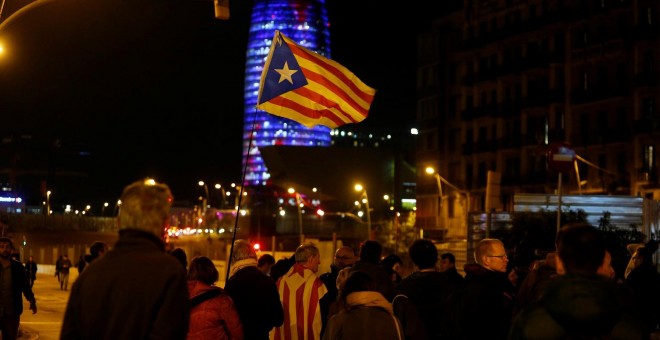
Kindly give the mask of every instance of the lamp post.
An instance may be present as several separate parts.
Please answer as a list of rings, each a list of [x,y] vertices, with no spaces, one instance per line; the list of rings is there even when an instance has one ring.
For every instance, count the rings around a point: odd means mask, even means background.
[[[368,239],[370,240],[372,239],[371,226],[371,220],[370,213],[369,200],[366,188],[365,188],[360,184],[356,184],[354,188],[356,191],[361,192],[361,194],[362,202],[365,203],[366,208],[367,212],[367,223]]]
[[[52,193],[52,191],[48,190],[46,193],[46,215],[50,215],[51,214],[50,201],[50,197]]]
[[[202,212],[205,213],[207,209],[207,205],[210,203],[209,198],[209,194],[208,187],[205,182],[200,180],[198,183],[199,186],[204,188],[205,193],[205,197],[203,201],[203,207]]]
[[[104,216],[105,212],[105,210],[108,206],[109,204],[108,202],[104,202],[103,206],[102,207],[101,216]]]
[[[443,194],[442,187],[442,183],[444,183],[448,186],[461,194],[465,195],[466,203],[465,216],[465,220],[467,224],[467,219],[470,209],[470,195],[468,191],[460,189],[449,182],[444,178],[437,173],[433,167],[427,167],[425,170],[426,173],[435,177],[437,184],[440,200],[442,201]]]
[[[223,188],[221,184],[217,183],[214,185],[215,189],[220,190],[220,198],[221,196],[220,204],[218,208],[222,209],[223,208],[226,195],[225,189]]]
[[[303,226],[302,211],[302,207],[303,205],[300,194],[293,188],[289,188],[288,191],[291,194],[295,194],[296,203],[298,211],[299,229],[300,240],[300,244],[303,244],[304,240]]]

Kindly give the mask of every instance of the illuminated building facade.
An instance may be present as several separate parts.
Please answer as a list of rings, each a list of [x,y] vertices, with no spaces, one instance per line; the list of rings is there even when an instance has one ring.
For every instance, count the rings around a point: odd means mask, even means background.
[[[243,165],[248,164],[245,179],[245,185],[266,185],[270,176],[259,151],[259,147],[277,145],[307,146],[311,147],[330,146],[331,142],[330,129],[322,126],[308,128],[294,121],[272,115],[264,111],[255,109],[259,88],[259,83],[264,64],[270,48],[275,31],[278,30],[301,45],[330,59],[330,44],[327,14],[324,0],[290,0],[274,1],[256,0],[253,8],[247,50],[244,100]],[[251,132],[253,137],[250,145]]]

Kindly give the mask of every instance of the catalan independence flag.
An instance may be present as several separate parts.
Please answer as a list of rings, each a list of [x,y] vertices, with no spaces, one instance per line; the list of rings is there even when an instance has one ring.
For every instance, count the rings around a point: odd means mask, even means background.
[[[320,299],[327,293],[327,289],[318,276],[311,270],[296,262],[285,275],[278,279],[277,286],[284,314],[284,321],[282,326],[273,328],[270,333],[270,340],[319,340],[322,324],[322,319],[320,307]]]
[[[272,114],[294,120],[308,127],[322,125],[333,128],[346,124],[357,123],[366,118],[376,90],[366,85],[351,72],[341,65],[301,46],[276,30],[269,53],[261,77],[257,108]]]

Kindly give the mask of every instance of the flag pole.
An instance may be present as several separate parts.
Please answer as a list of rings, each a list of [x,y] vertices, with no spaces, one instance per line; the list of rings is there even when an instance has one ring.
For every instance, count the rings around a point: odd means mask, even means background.
[[[257,109],[255,106],[254,115],[248,145],[244,168],[243,171],[239,193],[239,197],[237,206],[235,207],[236,211],[236,215],[235,222],[229,256],[227,263],[227,268],[225,284],[229,279],[231,261],[233,253],[235,240],[236,240],[236,234],[238,227],[238,221],[240,214],[240,208],[243,195],[246,174],[247,170],[248,160],[250,156],[251,145],[253,140],[253,136],[255,131],[256,125],[257,113]]]

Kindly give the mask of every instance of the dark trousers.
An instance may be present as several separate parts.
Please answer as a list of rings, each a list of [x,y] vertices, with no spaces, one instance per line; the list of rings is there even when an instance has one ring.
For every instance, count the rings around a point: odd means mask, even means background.
[[[0,328],[2,336],[2,340],[14,340],[17,338],[20,319],[19,315],[14,317],[0,317]]]

